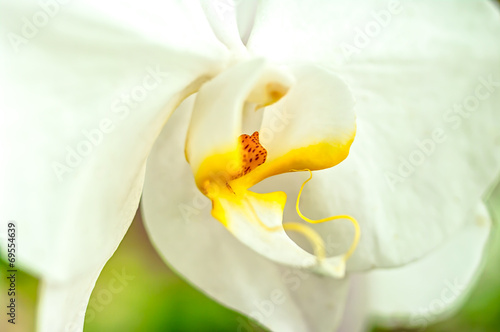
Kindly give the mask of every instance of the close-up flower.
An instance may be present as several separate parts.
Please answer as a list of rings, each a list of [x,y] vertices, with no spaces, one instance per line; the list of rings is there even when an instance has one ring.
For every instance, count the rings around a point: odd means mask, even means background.
[[[400,1],[396,0],[330,1],[273,0],[17,1],[1,0],[0,134],[2,146],[0,204],[0,252],[2,275],[2,331],[108,331],[110,326],[90,324],[117,295],[127,291],[129,280],[142,280],[140,292],[143,303],[168,303],[172,313],[178,305],[173,292],[156,293],[164,274],[143,269],[148,259],[184,280],[206,297],[235,312],[233,331],[364,331],[432,328],[432,324],[445,323],[474,300],[472,294],[479,284],[498,296],[500,285],[477,282],[499,266],[488,263],[496,243],[495,215],[500,213],[500,136],[500,9],[495,1]],[[129,315],[141,305],[126,301],[114,314],[124,323],[114,331],[200,331],[187,325],[148,325],[153,316]],[[189,320],[202,320],[196,315],[208,307],[185,298],[190,309]],[[24,298],[37,299],[31,310],[25,309]],[[491,331],[484,318],[476,331]],[[23,279],[32,278],[35,286],[23,288]],[[500,300],[488,306],[500,314]],[[97,294],[99,282],[106,280],[107,288]],[[122,264],[112,261],[123,254]],[[206,325],[203,330],[223,329]]]

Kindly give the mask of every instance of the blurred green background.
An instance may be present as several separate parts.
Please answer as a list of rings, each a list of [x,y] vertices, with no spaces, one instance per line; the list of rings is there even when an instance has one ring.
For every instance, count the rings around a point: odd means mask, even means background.
[[[164,264],[151,245],[140,220],[137,216],[117,251],[105,267],[93,292],[87,312],[84,331],[89,332],[116,331],[127,332],[146,331],[236,331],[242,318],[239,314],[225,308],[213,301],[181,279]],[[488,251],[486,266],[466,305],[455,315],[446,321],[427,327],[425,331],[433,332],[450,331],[487,332],[500,331],[500,232],[496,231],[500,217],[500,185],[488,202],[496,221]],[[2,318],[0,324],[0,331],[33,331],[36,297],[37,279],[21,271],[18,275],[18,322],[14,330],[6,324],[6,320]],[[115,273],[123,273],[135,277],[119,292],[113,293],[109,292],[109,281],[115,277]],[[372,332],[390,331],[373,327]],[[0,267],[3,273],[7,268],[4,261]],[[2,297],[7,285],[1,285]],[[255,331],[265,331],[256,327]]]

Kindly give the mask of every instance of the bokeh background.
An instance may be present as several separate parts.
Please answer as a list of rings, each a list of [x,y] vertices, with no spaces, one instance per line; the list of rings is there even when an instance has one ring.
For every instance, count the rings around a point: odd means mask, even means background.
[[[133,223],[117,251],[105,267],[92,294],[87,311],[84,332],[118,331],[122,332],[157,331],[266,331],[261,328],[248,325],[241,329],[241,324],[246,318],[216,303],[182,279],[163,262],[151,245],[138,213]],[[497,228],[500,217],[500,185],[496,189],[487,201],[494,218],[493,230],[485,257],[485,267],[466,304],[451,318],[419,330],[431,332],[455,331],[478,332],[500,332],[500,233]],[[26,332],[34,330],[35,309],[38,281],[33,276],[21,271],[17,274],[18,298],[17,325],[14,327],[7,323],[3,312],[0,321],[0,331]],[[3,260],[0,267],[2,276],[0,288],[2,309],[6,300],[5,272],[8,268]],[[120,284],[124,287],[110,286],[111,280],[116,279],[117,274],[126,276]],[[368,330],[374,332],[407,331],[413,330],[388,330],[372,325]],[[113,292],[117,287],[122,289]]]

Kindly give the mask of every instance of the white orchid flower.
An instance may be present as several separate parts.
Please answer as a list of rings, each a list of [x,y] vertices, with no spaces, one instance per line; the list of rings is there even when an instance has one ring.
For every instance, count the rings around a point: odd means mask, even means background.
[[[143,195],[142,212],[151,240],[165,261],[196,286],[221,303],[247,315],[274,331],[329,331],[337,328],[351,331],[362,328],[369,314],[386,320],[412,326],[436,320],[454,310],[478,272],[491,221],[481,199],[500,172],[500,134],[498,130],[500,91],[500,19],[497,7],[487,1],[448,2],[324,1],[263,1],[259,2],[191,1],[73,1],[19,2],[2,0],[2,64],[0,77],[3,145],[1,215],[2,251],[8,238],[7,222],[16,223],[17,264],[41,279],[38,331],[82,331],[87,301],[100,272],[123,238]],[[429,306],[446,291],[447,281],[461,284],[455,297],[447,294],[437,314],[418,316],[418,308]],[[312,219],[329,222],[308,226]]]

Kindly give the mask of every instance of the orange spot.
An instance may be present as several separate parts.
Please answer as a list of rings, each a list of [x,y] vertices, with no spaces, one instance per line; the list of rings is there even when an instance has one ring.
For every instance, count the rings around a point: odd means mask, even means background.
[[[240,135],[239,140],[240,144],[240,148],[242,160],[242,168],[237,177],[240,177],[248,173],[265,162],[266,161],[267,153],[266,149],[260,144],[259,139],[259,134],[256,130],[251,136],[244,134]]]

